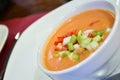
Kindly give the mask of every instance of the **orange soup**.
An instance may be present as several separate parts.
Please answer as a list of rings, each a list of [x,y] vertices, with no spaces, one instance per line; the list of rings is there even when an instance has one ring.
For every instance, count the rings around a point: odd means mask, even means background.
[[[43,53],[43,57],[42,55],[44,65],[48,70],[55,71],[63,70],[71,67],[83,61],[84,60],[96,50],[103,42],[106,38],[110,32],[112,28],[114,21],[114,14],[111,12],[107,10],[97,9],[93,9],[95,10],[89,10],[78,14],[68,19],[56,29],[55,30],[50,36],[47,40],[47,41],[44,46]]]

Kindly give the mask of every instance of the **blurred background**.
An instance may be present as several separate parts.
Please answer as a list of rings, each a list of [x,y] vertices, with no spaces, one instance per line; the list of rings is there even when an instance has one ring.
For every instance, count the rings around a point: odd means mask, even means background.
[[[27,16],[29,15],[38,13],[43,12],[47,12],[52,10],[68,2],[69,1],[71,0],[0,0],[0,21],[2,21],[12,19],[14,18]]]

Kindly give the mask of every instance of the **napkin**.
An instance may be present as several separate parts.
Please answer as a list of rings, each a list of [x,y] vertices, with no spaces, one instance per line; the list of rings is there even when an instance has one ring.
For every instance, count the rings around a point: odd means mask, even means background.
[[[11,47],[14,41],[14,38],[17,33],[18,32],[22,33],[28,26],[29,28],[29,25],[33,23],[35,21],[40,18],[44,15],[48,13],[49,12],[44,12],[37,14],[33,14],[25,17],[19,18],[15,18],[10,20],[4,21],[0,21],[0,24],[4,24],[7,25],[7,26],[9,30],[9,34],[3,49],[1,53],[0,54],[0,71],[2,69],[2,65],[8,52],[9,52],[9,50]]]

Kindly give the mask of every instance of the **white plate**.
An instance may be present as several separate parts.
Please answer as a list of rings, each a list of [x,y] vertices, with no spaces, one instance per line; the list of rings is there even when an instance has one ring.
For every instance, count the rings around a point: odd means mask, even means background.
[[[6,25],[4,25],[0,24],[0,54],[1,52],[3,47],[6,41],[8,34],[8,29]]]
[[[76,11],[76,7],[77,9],[79,4],[80,5],[86,1],[82,1],[74,0],[76,1],[72,1],[58,8],[46,15],[40,19],[39,19],[25,30],[16,44],[13,51],[11,56],[5,73],[4,80],[52,80],[43,73],[39,71],[38,71],[36,59],[39,48],[42,44],[42,43],[51,31],[52,29],[53,31],[53,27],[58,26],[56,25],[67,18],[66,15],[68,15],[72,14],[72,12]],[[52,24],[52,23],[56,23],[57,24]],[[47,25],[48,24],[50,25]]]

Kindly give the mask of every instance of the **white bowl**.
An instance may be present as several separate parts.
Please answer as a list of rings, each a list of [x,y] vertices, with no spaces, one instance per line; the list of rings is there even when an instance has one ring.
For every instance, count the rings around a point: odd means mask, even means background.
[[[97,9],[95,8],[106,9],[112,11],[115,15],[115,21],[112,30],[107,38],[101,46],[92,54],[86,59],[80,63],[70,68],[60,71],[50,71],[43,67],[45,66],[42,65],[42,61],[40,56],[42,56],[42,48],[44,44],[44,43],[41,44],[40,51],[38,54],[38,56],[37,60],[39,69],[41,70],[51,77],[52,79],[57,80],[92,80],[96,80],[105,78],[112,73],[119,63],[120,61],[117,61],[118,57],[119,59],[120,54],[116,53],[117,49],[119,48],[120,42],[120,35],[119,37],[120,31],[120,11],[117,5],[108,1],[102,0],[83,1],[76,0],[74,1],[72,1],[62,6],[51,12],[42,18],[43,24],[45,26],[50,26],[46,29],[45,33],[47,33],[44,38],[43,41],[47,38],[52,31],[61,23],[63,22],[71,16],[72,16],[78,13],[91,9]],[[45,24],[47,21],[47,25]]]

